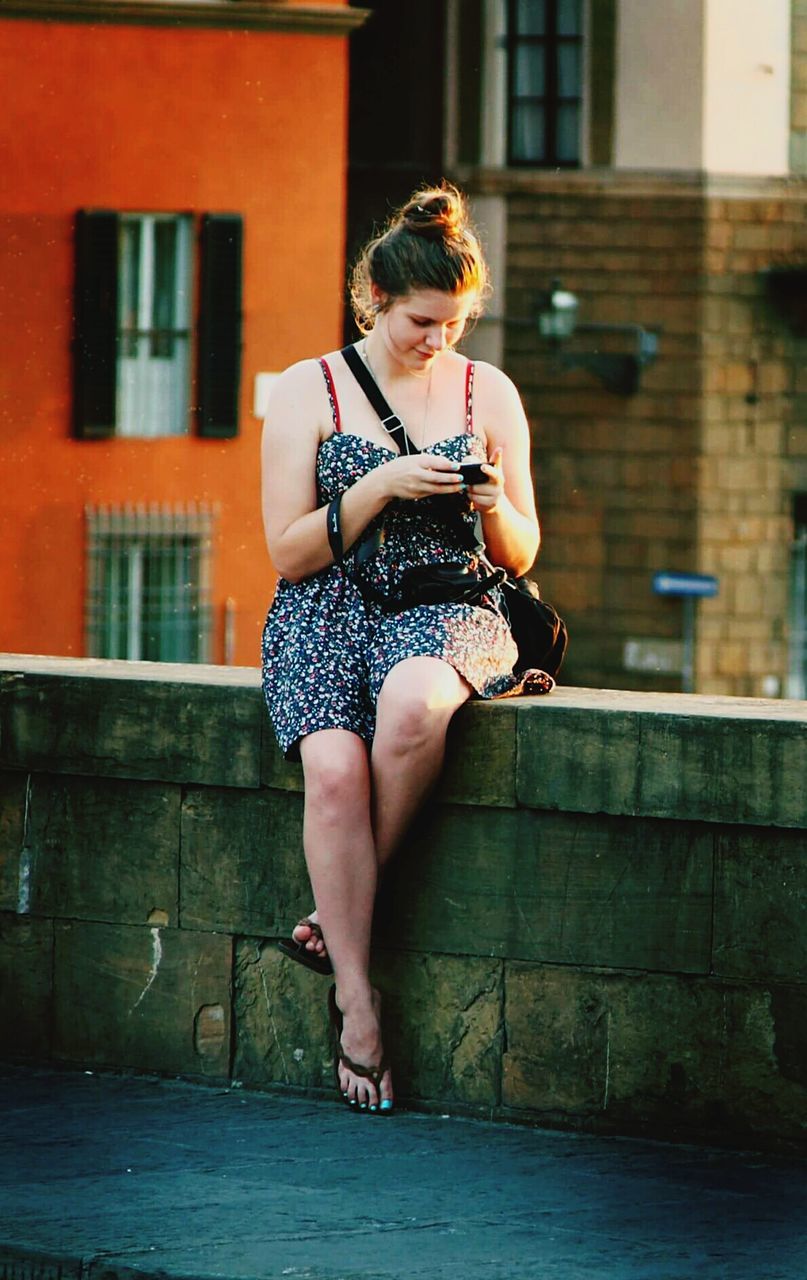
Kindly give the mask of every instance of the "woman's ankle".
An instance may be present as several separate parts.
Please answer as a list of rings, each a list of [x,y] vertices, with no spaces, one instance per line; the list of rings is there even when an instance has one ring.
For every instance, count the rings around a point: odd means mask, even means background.
[[[336,986],[336,998],[338,1007],[344,1016],[352,1017],[368,1011],[376,1012],[377,994],[366,976],[352,975],[347,978],[337,977]]]

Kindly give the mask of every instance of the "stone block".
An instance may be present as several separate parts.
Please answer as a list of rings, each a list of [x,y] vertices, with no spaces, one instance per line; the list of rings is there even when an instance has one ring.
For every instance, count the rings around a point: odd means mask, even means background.
[[[165,664],[86,663],[49,660],[28,660],[31,670],[6,671],[10,660],[4,659],[0,685],[0,765],[59,773],[252,787],[259,785],[261,724],[264,713],[255,672],[249,683],[237,680],[235,671],[230,685],[202,672],[193,681],[185,668],[170,668]],[[153,672],[143,679],[142,667],[163,668],[158,679]]]
[[[503,1105],[544,1118],[624,1131],[644,1130],[667,1136],[742,1141],[768,1136],[804,1142],[807,1110],[806,988],[769,988],[663,975],[627,975],[507,964],[505,976],[507,1049],[503,1061]]]
[[[807,981],[807,936],[804,925],[807,888],[807,834],[803,831],[771,830],[765,831],[739,827],[720,830],[716,840],[715,909],[713,971],[722,976],[755,980]]]
[[[383,952],[375,956],[372,975],[382,996],[385,1049],[390,1059],[397,1098],[489,1109],[498,1097],[501,1050],[501,962]],[[257,940],[243,940],[237,947],[235,989],[236,1055],[234,1073],[239,1080],[258,1086],[283,1084],[312,1089],[335,1089],[332,1049],[326,1006],[329,982],[317,980],[301,967],[285,959],[274,947]]]
[[[0,1056],[6,1059],[31,1058],[43,1061],[50,1057],[53,954],[53,925],[51,921],[0,912]]]
[[[283,956],[273,944],[261,939],[242,939],[236,944],[234,990],[235,1049],[233,1074],[236,1079],[258,1087],[280,1084],[312,1089],[333,1088],[334,1082],[326,1003],[330,984]]]
[[[24,906],[28,893],[28,860],[23,850],[25,835],[26,800],[30,780],[26,774],[17,772],[0,772],[0,910],[16,911],[20,905],[21,894]]]
[[[502,964],[497,960],[378,951],[372,974],[383,997],[385,1047],[393,1067],[396,1095],[403,1100],[424,1100],[446,1106],[456,1105],[489,1111],[499,1101],[503,1029],[503,997]]]
[[[221,930],[232,933],[275,935],[285,931],[313,906],[302,849],[302,797],[298,794],[274,790],[243,791],[212,788],[189,788],[183,800],[181,822],[180,883],[180,920],[183,927]]]
[[[425,952],[708,973],[710,959],[713,836],[710,829],[694,824],[527,811],[512,812],[432,806],[417,824],[381,892],[375,936],[399,947]]]
[[[75,1063],[212,1078],[227,1078],[230,1064],[230,992],[233,944],[228,936],[167,928],[59,921],[55,926],[54,1057]]]
[[[304,783],[301,763],[287,761],[279,748],[265,709],[261,730],[261,771],[260,776],[262,785],[278,790],[302,791]]]
[[[445,802],[497,808],[515,807],[516,747],[517,708],[507,703],[471,702],[457,713],[450,725],[447,738],[445,768],[436,792],[437,798]]]
[[[180,805],[180,787],[147,782],[38,775],[32,779],[28,838],[31,860],[30,910],[45,916],[139,924],[177,924],[177,893]]]
[[[790,827],[807,827],[807,730],[799,704],[758,699],[717,699],[704,696],[640,694],[617,691],[559,689],[549,698],[523,701],[519,704],[517,788],[518,802],[530,807],[695,820]]]

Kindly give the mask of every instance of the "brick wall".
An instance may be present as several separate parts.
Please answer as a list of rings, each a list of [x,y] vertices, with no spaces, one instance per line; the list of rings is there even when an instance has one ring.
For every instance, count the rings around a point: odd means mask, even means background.
[[[766,301],[762,269],[807,252],[807,183],[764,182],[722,183],[691,177],[633,176],[604,171],[562,175],[481,175],[479,189],[507,196],[506,367],[522,389],[533,429],[535,472],[545,539],[538,570],[543,590],[569,618],[573,639],[565,675],[576,684],[665,690],[681,688],[682,602],[653,596],[652,579],[655,570],[713,573],[721,577],[720,597],[700,604],[695,687],[701,692],[759,695],[764,675],[785,676],[786,583],[794,452],[804,449],[804,435],[792,397],[803,385],[804,343],[794,338]],[[637,324],[660,331],[658,360],[644,371],[637,395],[614,395],[588,370],[562,371],[531,323],[537,299],[555,277],[578,295],[582,323]],[[630,338],[579,333],[567,350],[631,350]],[[661,656],[655,667],[625,670],[626,642],[637,641]]]
[[[792,6],[791,50],[791,80],[790,163],[792,172],[807,174],[807,0],[791,0]]]
[[[702,407],[701,450],[697,492],[699,560],[701,570],[720,577],[720,595],[702,606],[698,655],[698,690],[707,693],[760,694],[765,675],[782,680],[787,667],[788,589],[793,493],[807,483],[807,429],[794,398],[802,377],[807,344],[795,338],[767,297],[762,273],[773,264],[807,259],[807,191],[802,183],[769,196],[707,200],[706,281],[702,297],[701,340],[706,374]]]

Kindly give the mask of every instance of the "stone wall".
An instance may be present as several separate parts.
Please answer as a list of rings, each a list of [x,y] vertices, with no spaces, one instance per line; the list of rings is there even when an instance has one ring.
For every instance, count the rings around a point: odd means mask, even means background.
[[[793,529],[793,494],[807,491],[807,421],[803,413],[805,342],[795,337],[766,294],[764,272],[775,264],[807,262],[807,185],[799,184],[795,189],[707,201],[706,251],[701,334],[704,376],[697,490],[699,568],[720,579],[720,594],[702,609],[698,658],[698,689],[707,692],[752,695],[761,692],[766,675],[774,677],[783,689],[788,662],[789,567]]]
[[[791,46],[791,104],[790,127],[790,168],[795,173],[807,174],[807,0],[791,0],[792,7]]]
[[[400,1097],[415,1106],[551,1125],[758,1144],[803,1143],[807,1111],[807,946],[802,920],[807,872],[807,704],[561,689],[549,698],[469,705],[456,717],[443,785],[402,853],[378,915],[376,977],[385,999],[387,1037]],[[261,1088],[331,1090],[325,1010],[326,981],[283,958],[272,944],[310,904],[301,850],[302,776],[275,751],[253,670],[7,657],[0,664],[0,1018],[3,1058],[188,1076]]]
[[[682,604],[653,595],[652,575],[659,570],[716,574],[721,595],[700,605],[695,675],[698,692],[754,696],[772,688],[766,676],[783,683],[787,669],[788,567],[793,531],[793,492],[807,488],[804,337],[795,336],[767,299],[764,271],[772,265],[807,261],[807,181],[617,173],[596,170],[569,174],[480,174],[479,192],[505,196],[508,213],[506,291],[499,308],[507,315],[505,365],[524,394],[533,430],[535,475],[546,543],[538,564],[542,589],[569,619],[575,639],[567,676],[577,684],[665,690],[681,689]],[[535,329],[535,304],[556,277],[579,297],[582,324],[639,325],[659,331],[659,358],[643,372],[640,389],[631,397],[611,392],[587,369],[565,370]],[[632,350],[629,335],[578,332],[564,353]]]

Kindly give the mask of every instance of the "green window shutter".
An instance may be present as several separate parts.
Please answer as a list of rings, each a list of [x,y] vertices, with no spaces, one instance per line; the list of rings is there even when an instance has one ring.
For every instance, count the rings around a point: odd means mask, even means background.
[[[104,438],[114,434],[116,419],[116,380],[118,309],[118,215],[112,211],[91,211],[79,210],[76,220],[75,251],[74,337],[73,342],[74,370],[73,416],[74,434],[80,438]]]
[[[204,214],[201,228],[201,272],[198,359],[198,381],[199,395],[198,428],[201,437],[228,438],[237,436],[241,367],[242,327],[242,280],[243,218],[232,214]]]

